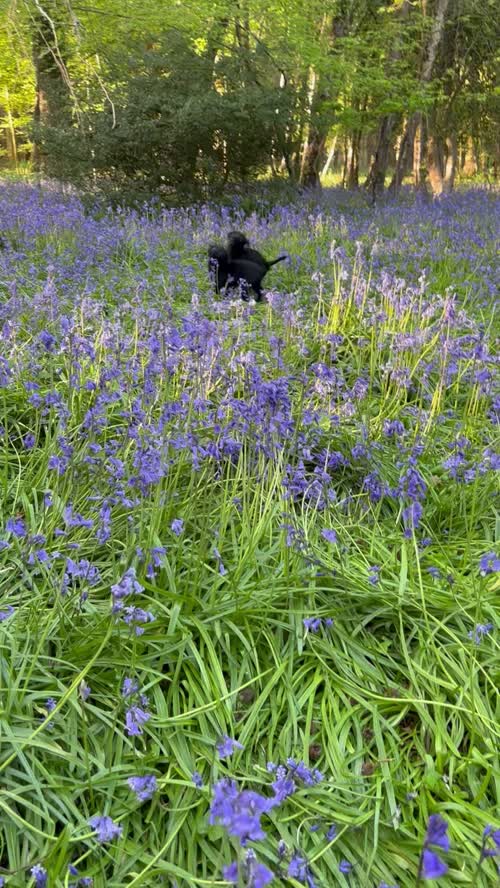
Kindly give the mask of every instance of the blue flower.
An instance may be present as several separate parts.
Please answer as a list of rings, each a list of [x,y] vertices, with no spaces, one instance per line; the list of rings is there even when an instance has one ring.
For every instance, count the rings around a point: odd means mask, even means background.
[[[270,811],[273,806],[273,801],[252,790],[239,790],[235,781],[225,778],[214,785],[213,790],[213,797],[210,809],[210,824],[218,822],[225,828],[229,835],[239,838],[241,846],[245,846],[249,840],[254,841],[265,838],[265,833],[260,822],[262,815]]]
[[[234,753],[235,749],[243,749],[244,747],[242,744],[226,735],[223,735],[220,741],[216,744],[216,748],[220,759],[230,757]]]
[[[198,771],[194,771],[192,775],[192,781],[194,784],[196,788],[200,789],[202,788],[204,784],[203,779],[199,772]]]
[[[184,523],[183,519],[176,518],[172,520],[171,526],[171,530],[176,536],[180,536],[184,529]]]
[[[155,775],[147,775],[143,776],[131,777],[127,780],[129,786],[135,793],[139,801],[145,801],[151,799],[153,795],[157,790],[157,781]]]
[[[321,532],[322,537],[329,543],[334,544],[338,541],[337,535],[334,529],[328,528],[323,528]]]
[[[7,610],[3,611],[0,611],[0,623],[3,622],[11,617],[14,613],[14,609],[12,605],[8,605]]]
[[[21,518],[9,518],[6,523],[6,531],[12,533],[16,536],[21,538],[26,536],[26,529],[24,520]]]
[[[494,572],[500,571],[500,558],[493,552],[489,552],[480,557],[479,568],[481,576],[485,576]]]
[[[438,854],[431,850],[426,848],[425,847],[422,854],[421,869],[421,877],[425,879],[435,879],[440,877],[448,872],[448,867],[441,859]]]
[[[136,680],[129,677],[126,677],[123,682],[121,693],[124,698],[132,697],[139,689],[139,685]]]
[[[448,867],[441,859],[437,853],[430,848],[430,846],[438,847],[446,852],[450,850],[450,842],[447,834],[448,824],[438,813],[430,816],[424,841],[424,845],[421,857],[420,866],[420,874],[423,879],[433,879],[438,878],[443,875],[448,871]]]
[[[117,838],[119,838],[123,831],[123,827],[117,824],[108,816],[95,815],[88,820],[88,822],[91,828],[95,830],[98,842],[102,844],[110,842]]]
[[[129,736],[139,736],[143,734],[142,726],[151,718],[151,714],[138,706],[139,705],[132,705],[126,712],[125,728],[126,732]]]
[[[30,871],[31,875],[35,880],[35,888],[44,888],[47,884],[48,875],[46,869],[42,866],[37,864],[32,867]]]
[[[448,826],[447,822],[438,814],[432,814],[429,819],[427,830],[424,842],[425,847],[432,845],[440,848],[445,851],[449,851],[450,845],[449,838],[447,834]]]
[[[292,857],[289,864],[287,874],[290,878],[294,878],[306,885],[307,885],[307,888],[316,888],[316,887],[310,867],[306,859],[301,856],[299,852],[296,852]]]
[[[274,878],[274,873],[265,866],[257,861],[254,851],[250,849],[247,853],[245,861],[240,865],[236,861],[223,868],[223,876],[225,880],[234,884],[238,884],[240,871],[245,885],[249,888],[265,888]]]
[[[480,644],[482,638],[490,633],[494,627],[492,622],[485,624],[476,624],[475,629],[468,632],[468,638],[473,640],[476,645]]]
[[[338,866],[339,871],[343,874],[348,874],[352,871],[353,865],[348,861],[344,859],[342,860],[341,860]]]

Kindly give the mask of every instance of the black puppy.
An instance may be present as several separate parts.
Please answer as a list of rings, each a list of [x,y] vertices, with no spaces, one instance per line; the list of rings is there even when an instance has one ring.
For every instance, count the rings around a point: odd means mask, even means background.
[[[217,294],[226,285],[233,288],[238,285],[243,291],[243,298],[248,299],[248,289],[251,288],[256,293],[256,301],[261,301],[263,295],[262,286],[262,280],[271,266],[287,258],[283,256],[269,262],[257,251],[250,248],[248,240],[245,235],[239,232],[231,232],[228,236],[228,249],[218,245],[214,245],[209,248],[209,269]]]
[[[264,269],[266,273],[271,267],[287,258],[286,256],[281,256],[274,260],[269,261],[258,251],[250,247],[248,238],[242,232],[234,231],[230,231],[227,237],[228,243],[228,251],[229,261],[243,259],[250,261]]]

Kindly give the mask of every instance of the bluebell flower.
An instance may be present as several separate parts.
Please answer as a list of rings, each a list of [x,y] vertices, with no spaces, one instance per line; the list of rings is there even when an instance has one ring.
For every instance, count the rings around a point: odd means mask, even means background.
[[[441,859],[438,854],[430,849],[424,848],[421,861],[421,877],[428,880],[437,879],[448,872],[448,867]]]
[[[126,677],[123,682],[121,691],[122,697],[127,698],[133,696],[139,689],[139,684],[136,679],[133,679],[129,677]]]
[[[88,820],[88,822],[90,827],[95,830],[98,842],[102,844],[110,842],[120,837],[123,831],[123,827],[117,824],[108,816],[95,815]]]
[[[327,542],[333,544],[337,543],[338,539],[337,534],[335,530],[330,528],[324,528],[320,531],[322,536]]]
[[[492,622],[485,624],[476,624],[475,629],[468,632],[468,638],[473,639],[475,644],[479,645],[482,639],[491,632],[494,627]]]
[[[126,607],[122,612],[122,616],[123,622],[132,628],[136,636],[139,636],[143,634],[145,630],[143,624],[155,621],[154,615],[150,612],[138,607]]]
[[[220,759],[230,757],[234,752],[236,748],[241,750],[245,747],[242,744],[226,735],[223,735],[220,741],[216,744],[216,748]]]
[[[35,888],[46,888],[47,884],[48,876],[47,872],[45,868],[38,863],[31,868],[30,873],[35,881]]]
[[[176,536],[180,536],[184,529],[184,523],[183,519],[176,518],[172,520],[171,526],[171,530]]]
[[[130,736],[139,736],[143,734],[142,726],[151,718],[151,713],[142,709],[138,705],[133,705],[126,711],[125,726],[126,733]]]
[[[72,876],[78,876],[78,870],[74,865],[70,864],[69,863],[68,868],[69,874]]]
[[[307,888],[316,888],[316,884],[313,877],[311,869],[306,859],[296,852],[292,857],[289,863],[287,874],[290,878],[293,878],[307,886]]]
[[[348,874],[352,871],[353,865],[348,860],[343,859],[339,863],[338,867],[339,871],[343,874]]]
[[[0,623],[5,621],[11,617],[15,612],[14,608],[12,605],[8,605],[6,610],[0,611]]]
[[[192,775],[192,781],[194,784],[196,788],[200,789],[202,788],[204,784],[203,779],[201,775],[198,771],[194,771]]]
[[[23,441],[23,445],[25,449],[29,450],[33,449],[36,443],[36,438],[33,433],[29,433],[25,435]]]
[[[286,855],[287,851],[287,847],[286,842],[282,839],[278,842],[277,851],[277,852],[279,860],[283,860]]]
[[[225,828],[229,835],[239,838],[241,846],[245,846],[248,841],[256,841],[265,837],[265,833],[260,823],[261,817],[273,807],[272,801],[252,790],[239,790],[235,781],[225,778],[214,785],[209,820],[211,824],[218,822]]]
[[[6,531],[15,535],[20,538],[25,537],[27,532],[24,520],[21,518],[9,518],[6,523]]]
[[[223,876],[226,881],[237,884],[241,875],[247,888],[265,888],[274,878],[274,873],[264,865],[258,862],[254,851],[251,848],[246,855],[245,861],[240,864],[236,861],[223,868]]]
[[[500,856],[500,829],[494,831],[492,825],[488,824],[484,829],[483,834],[483,839],[480,858],[480,863],[483,859]],[[488,840],[491,840],[495,844],[495,848],[487,847]]]
[[[479,568],[480,573],[483,577],[492,573],[500,571],[500,559],[495,552],[489,552],[480,557]]]
[[[379,574],[381,570],[381,567],[377,565],[373,565],[368,568],[369,575],[368,580],[371,585],[377,585],[379,581]]]
[[[225,881],[230,883],[237,884],[239,879],[239,866],[237,861],[235,861],[230,864],[223,867],[222,874]]]
[[[326,839],[329,843],[330,842],[336,837],[337,833],[337,828],[335,824],[332,824],[329,828],[326,834]]]
[[[142,802],[151,799],[157,788],[157,781],[155,775],[146,775],[144,776],[130,777],[127,782],[130,787],[136,795],[138,800]]]
[[[433,879],[438,878],[446,873],[448,869],[447,865],[442,861],[440,857],[431,847],[432,846],[439,848],[448,853],[450,846],[449,838],[447,834],[448,826],[447,822],[438,814],[432,814],[429,819],[420,862],[420,874],[423,879]]]
[[[318,633],[321,627],[322,623],[320,618],[303,618],[303,624],[306,629],[314,633]]]

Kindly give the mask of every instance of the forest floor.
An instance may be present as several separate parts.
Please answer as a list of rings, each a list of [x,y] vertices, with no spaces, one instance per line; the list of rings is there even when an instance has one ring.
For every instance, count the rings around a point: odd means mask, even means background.
[[[75,197],[12,182],[0,186],[0,478],[2,486],[0,513],[0,885],[17,886],[210,886],[414,886],[420,879],[439,878],[442,885],[494,885],[500,860],[499,663],[498,611],[500,522],[495,507],[499,406],[494,310],[498,289],[498,196],[477,188],[425,204],[405,193],[399,202],[371,208],[359,197],[334,190],[284,206],[200,206],[187,209],[91,212]],[[290,259],[269,271],[266,305],[214,297],[208,280],[205,248],[232,228],[243,229],[269,259],[286,250]]]

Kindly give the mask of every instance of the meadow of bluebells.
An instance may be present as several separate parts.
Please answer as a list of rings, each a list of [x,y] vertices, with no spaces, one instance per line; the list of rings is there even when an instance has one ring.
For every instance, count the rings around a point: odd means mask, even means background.
[[[499,548],[497,519],[499,387],[496,336],[498,198],[481,188],[426,204],[410,197],[373,209],[358,196],[331,191],[259,214],[205,205],[182,210],[86,211],[77,197],[18,184],[0,186],[0,476],[2,487],[0,522],[0,886],[194,886],[410,886],[433,879],[443,884],[494,885],[500,863],[498,643]],[[206,273],[206,245],[232,229],[242,229],[270,256],[286,248],[290,260],[269,274],[267,304],[254,306],[235,298],[214,299]]]

